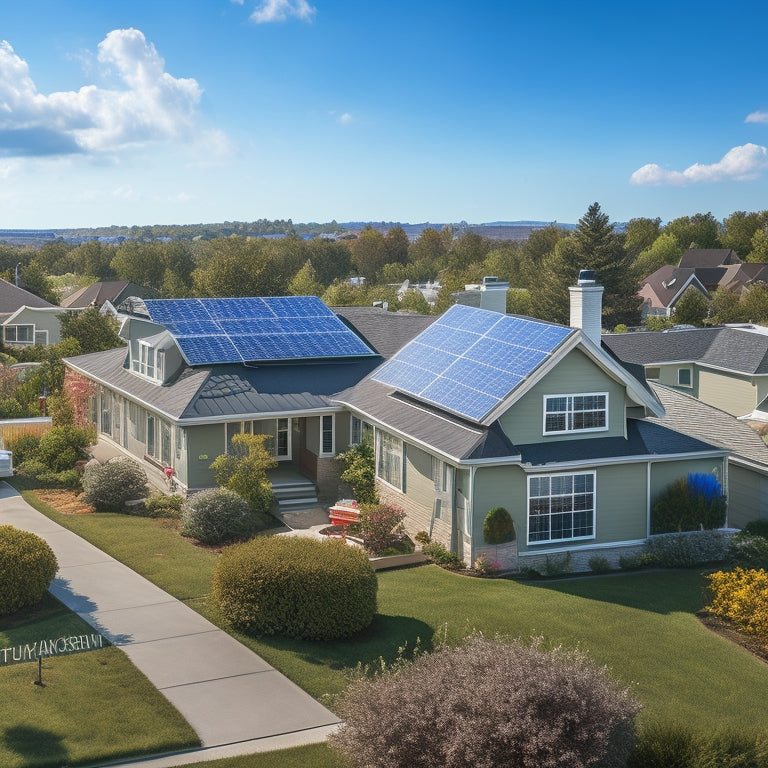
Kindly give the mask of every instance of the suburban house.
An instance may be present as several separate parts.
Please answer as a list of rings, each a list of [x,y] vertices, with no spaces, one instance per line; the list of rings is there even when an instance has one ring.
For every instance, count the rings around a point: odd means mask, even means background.
[[[159,298],[160,294],[153,289],[141,286],[131,281],[124,280],[122,281],[112,281],[96,282],[75,291],[61,301],[61,306],[68,308],[85,308],[93,306],[101,308],[106,304],[115,309],[124,301],[130,297],[136,297],[144,299]]]
[[[647,379],[688,393],[706,403],[735,416],[768,422],[768,328],[750,324],[661,332],[644,332],[603,335],[603,342],[620,361],[642,366]]]
[[[0,279],[0,325],[2,325],[2,340],[8,346],[24,347],[36,344],[46,346],[60,342],[60,325],[58,317],[65,310],[7,281]]]
[[[365,379],[332,398],[374,439],[377,481],[381,497],[404,508],[410,533],[424,530],[470,563],[482,553],[510,568],[545,567],[548,561],[569,560],[569,569],[587,570],[589,557],[599,553],[615,565],[621,555],[637,552],[650,532],[650,510],[655,499],[671,482],[692,472],[713,473],[724,482],[728,450],[668,428],[658,421],[665,412],[656,394],[600,345],[602,290],[587,271],[571,290],[571,327],[456,304]],[[488,547],[483,538],[483,520],[490,509],[499,506],[506,508],[514,520],[517,541],[504,548]]]
[[[670,316],[679,300],[688,288],[694,288],[707,298],[711,298],[711,292],[719,288],[731,290],[740,294],[749,288],[752,283],[768,281],[768,263],[744,263],[732,249],[700,249],[690,248],[685,253],[677,266],[666,264],[643,280],[638,294],[643,303],[641,310],[644,318],[648,316]]]

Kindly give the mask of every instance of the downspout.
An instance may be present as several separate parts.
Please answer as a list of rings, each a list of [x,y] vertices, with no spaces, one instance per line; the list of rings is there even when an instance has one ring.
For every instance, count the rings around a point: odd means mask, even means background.
[[[647,509],[646,538],[650,537],[651,525],[651,499],[650,495],[651,491],[651,463],[650,459],[647,463],[646,484],[646,503]]]
[[[723,479],[722,488],[726,490],[726,511],[725,528],[729,527],[730,498],[729,477],[729,456],[723,457]]]
[[[466,527],[469,532],[470,546],[470,564],[474,563],[474,551],[475,547],[473,514],[474,506],[474,492],[476,465],[472,465],[470,469],[469,495],[467,499],[467,509],[465,513]]]

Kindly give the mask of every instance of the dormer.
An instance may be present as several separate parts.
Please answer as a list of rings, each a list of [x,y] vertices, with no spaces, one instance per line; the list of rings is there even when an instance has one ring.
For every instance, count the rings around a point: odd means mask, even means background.
[[[185,363],[172,336],[167,330],[154,335],[129,340],[130,357],[129,364],[132,373],[161,385],[168,381]]]

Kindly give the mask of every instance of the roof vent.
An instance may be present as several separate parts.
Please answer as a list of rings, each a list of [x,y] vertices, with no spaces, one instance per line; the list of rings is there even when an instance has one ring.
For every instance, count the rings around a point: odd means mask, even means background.
[[[595,272],[592,270],[580,270],[577,283],[578,286],[582,286],[595,285]]]

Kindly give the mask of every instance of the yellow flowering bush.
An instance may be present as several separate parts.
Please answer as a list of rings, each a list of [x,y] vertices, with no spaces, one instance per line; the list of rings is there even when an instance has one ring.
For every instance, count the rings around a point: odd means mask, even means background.
[[[768,572],[764,569],[745,569],[738,567],[732,571],[718,571],[708,576],[709,588],[713,595],[712,603],[707,607],[711,612],[730,621],[744,632],[757,636],[760,640],[768,645]]]

